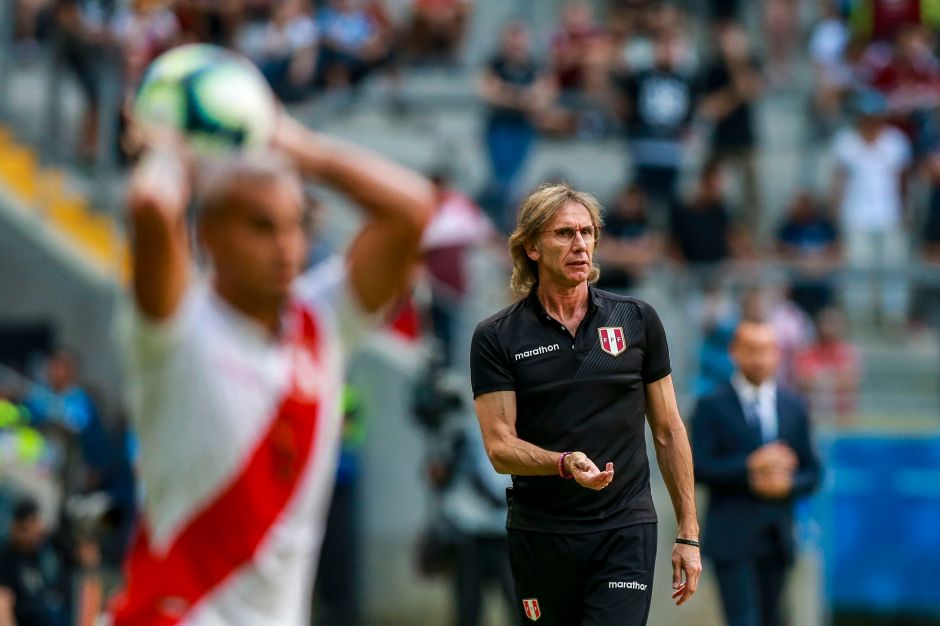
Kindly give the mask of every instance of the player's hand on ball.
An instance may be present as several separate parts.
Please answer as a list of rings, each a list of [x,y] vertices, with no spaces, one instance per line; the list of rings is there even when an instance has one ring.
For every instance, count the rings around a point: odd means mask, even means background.
[[[613,463],[609,462],[607,463],[604,471],[599,470],[595,463],[582,452],[574,452],[565,458],[565,468],[579,485],[589,489],[600,490],[605,488],[612,482],[614,475],[614,470]]]
[[[177,133],[171,129],[154,127],[147,130],[145,143],[146,150],[133,172],[128,189],[128,204],[133,209],[149,208],[169,216],[181,215],[186,210],[190,195],[190,180],[191,158]]]

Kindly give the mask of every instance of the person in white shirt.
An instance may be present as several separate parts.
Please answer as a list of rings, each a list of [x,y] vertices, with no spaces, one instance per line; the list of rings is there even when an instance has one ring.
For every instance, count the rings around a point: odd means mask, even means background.
[[[904,322],[908,298],[906,281],[894,276],[885,276],[881,272],[904,269],[909,257],[904,211],[905,193],[905,178],[912,159],[910,142],[902,132],[886,123],[887,101],[880,93],[870,90],[857,94],[854,103],[857,118],[854,127],[842,130],[834,139],[833,150],[836,166],[833,186],[840,215],[848,262],[851,269],[869,272],[871,279],[869,294],[865,293],[865,281],[850,276],[845,292],[846,310],[855,312],[873,310],[876,318],[898,325]]]
[[[270,154],[235,156],[208,172],[198,171],[197,232],[212,269],[204,279],[194,270],[185,217],[193,173],[175,141],[155,143],[133,174],[128,195],[128,215],[133,234],[133,309],[125,318],[122,347],[126,361],[132,422],[140,440],[145,499],[139,531],[128,561],[126,587],[112,605],[112,622],[117,626],[299,626],[309,624],[308,598],[333,483],[341,429],[340,402],[344,355],[368,334],[384,305],[399,295],[407,283],[432,206],[432,190],[427,180],[378,156],[310,131],[284,115],[279,121]],[[366,220],[344,259],[330,262],[300,275],[305,253],[301,173],[343,192],[364,209]]]

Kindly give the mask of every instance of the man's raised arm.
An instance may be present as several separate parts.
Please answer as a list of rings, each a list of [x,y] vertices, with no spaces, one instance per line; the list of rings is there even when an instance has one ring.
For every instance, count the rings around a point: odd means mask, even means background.
[[[191,270],[191,263],[186,221],[186,211],[190,195],[190,186],[185,156],[169,142],[151,147],[134,170],[128,189],[127,203],[133,250],[133,292],[138,308],[153,320],[166,320],[175,313],[183,297]]]
[[[312,177],[342,192],[362,207],[366,214],[366,222],[348,251],[350,279],[361,304],[367,311],[374,311],[401,294],[407,285],[418,250],[422,232],[433,211],[434,194],[430,182],[415,172],[372,152],[314,132],[285,115],[281,119],[273,146],[293,159],[304,175]]]

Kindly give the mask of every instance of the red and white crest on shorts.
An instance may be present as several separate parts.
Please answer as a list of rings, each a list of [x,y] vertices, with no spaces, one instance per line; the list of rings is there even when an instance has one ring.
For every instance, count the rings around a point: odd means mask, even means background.
[[[600,327],[598,331],[602,350],[613,356],[617,356],[623,352],[626,348],[626,343],[622,327]]]
[[[522,599],[522,601],[526,617],[532,621],[537,621],[541,616],[541,614],[538,599],[534,598]]]

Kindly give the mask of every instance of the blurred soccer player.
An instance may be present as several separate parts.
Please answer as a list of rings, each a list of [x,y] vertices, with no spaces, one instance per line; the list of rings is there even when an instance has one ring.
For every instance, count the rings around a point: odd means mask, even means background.
[[[194,271],[185,216],[190,194],[190,172],[172,142],[153,147],[133,174],[128,201],[134,248],[133,313],[128,315],[124,336],[134,424],[141,441],[141,471],[146,490],[140,532],[129,558],[127,588],[114,604],[115,625],[298,626],[309,623],[309,590],[329,503],[341,428],[340,406],[344,355],[374,327],[378,311],[404,288],[431,208],[432,189],[425,179],[378,156],[314,133],[284,116],[273,141],[274,154],[233,157],[198,181],[198,234],[212,268],[205,280]],[[305,249],[300,175],[311,177],[346,194],[365,210],[365,222],[343,262],[332,262],[301,275]]]

